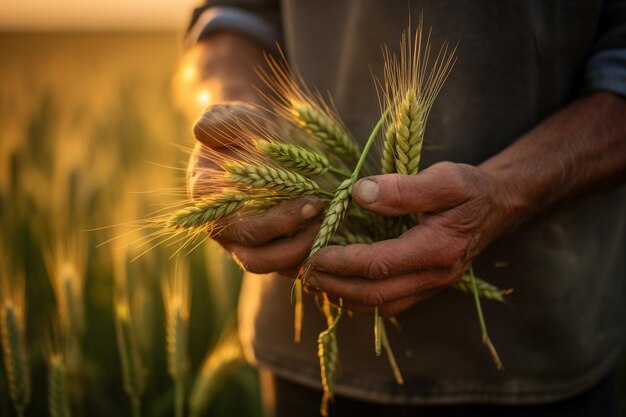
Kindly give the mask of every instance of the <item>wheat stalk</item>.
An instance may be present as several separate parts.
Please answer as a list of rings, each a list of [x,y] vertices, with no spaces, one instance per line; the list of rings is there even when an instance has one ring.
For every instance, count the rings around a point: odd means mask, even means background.
[[[503,370],[504,367],[499,355],[488,334],[481,305],[476,279],[473,271],[473,267],[470,266],[468,273],[472,288],[476,310],[481,330],[482,340],[489,352],[495,365],[498,370]]]
[[[391,368],[395,379],[398,385],[404,385],[404,380],[402,376],[390,344],[388,338],[385,325],[383,320],[381,318],[379,326],[380,326],[381,342],[382,346],[385,350]]]

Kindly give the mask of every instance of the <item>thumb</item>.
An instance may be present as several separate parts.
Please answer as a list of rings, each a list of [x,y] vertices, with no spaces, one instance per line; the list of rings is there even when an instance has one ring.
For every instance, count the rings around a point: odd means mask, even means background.
[[[451,208],[463,203],[469,199],[471,195],[462,166],[449,162],[445,162],[434,165],[417,175],[390,174],[367,177],[360,180],[355,184],[352,195],[354,202],[363,208],[378,214],[386,216],[398,216],[418,212],[422,213],[439,211]]]

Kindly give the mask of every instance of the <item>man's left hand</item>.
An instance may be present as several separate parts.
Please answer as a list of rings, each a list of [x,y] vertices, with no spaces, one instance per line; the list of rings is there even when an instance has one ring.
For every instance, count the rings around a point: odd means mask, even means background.
[[[364,209],[385,216],[398,216],[414,213],[418,214],[419,224],[397,238],[369,244],[358,244],[346,246],[329,246],[320,250],[311,260],[311,269],[305,284],[327,293],[332,300],[342,299],[345,307],[356,312],[371,312],[376,305],[382,315],[394,315],[456,282],[468,268],[472,260],[494,239],[514,222],[508,201],[507,191],[493,178],[478,168],[468,165],[443,162],[435,165],[414,176],[395,174],[374,176],[362,179],[354,186],[353,201]]]

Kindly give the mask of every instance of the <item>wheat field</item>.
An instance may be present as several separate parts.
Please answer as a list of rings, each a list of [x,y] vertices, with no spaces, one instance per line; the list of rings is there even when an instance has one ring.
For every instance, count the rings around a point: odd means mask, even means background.
[[[25,292],[23,337],[31,388],[29,401],[23,409],[26,416],[64,415],[85,416],[137,415],[158,417],[174,415],[179,390],[187,397],[185,415],[261,416],[256,372],[242,363],[241,351],[232,333],[233,315],[241,272],[213,246],[194,251],[175,272],[172,248],[162,245],[130,262],[143,251],[130,243],[143,235],[131,222],[163,209],[184,190],[182,170],[186,165],[187,153],[182,149],[193,146],[190,127],[172,105],[171,78],[180,55],[182,40],[179,33],[0,33],[0,249],[5,262],[0,279],[9,287],[23,285]],[[180,290],[162,291],[169,276],[184,272],[193,291],[186,303],[187,311],[185,328],[171,330],[170,312],[179,305]],[[15,407],[3,361],[0,374],[0,416],[20,415]],[[133,409],[126,376],[128,360],[120,351],[132,352],[135,369],[130,385],[139,391],[139,410]],[[122,238],[100,245],[116,235]]]

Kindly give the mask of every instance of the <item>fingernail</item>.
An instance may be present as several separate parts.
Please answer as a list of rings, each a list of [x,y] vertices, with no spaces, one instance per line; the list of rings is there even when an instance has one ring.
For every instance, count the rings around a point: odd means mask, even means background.
[[[363,203],[367,204],[371,204],[377,201],[379,194],[379,185],[374,181],[367,179],[359,181],[357,189],[357,194],[359,198]]]
[[[301,216],[305,219],[310,219],[314,217],[319,214],[319,211],[317,207],[311,203],[305,203],[302,208],[301,211]]]

